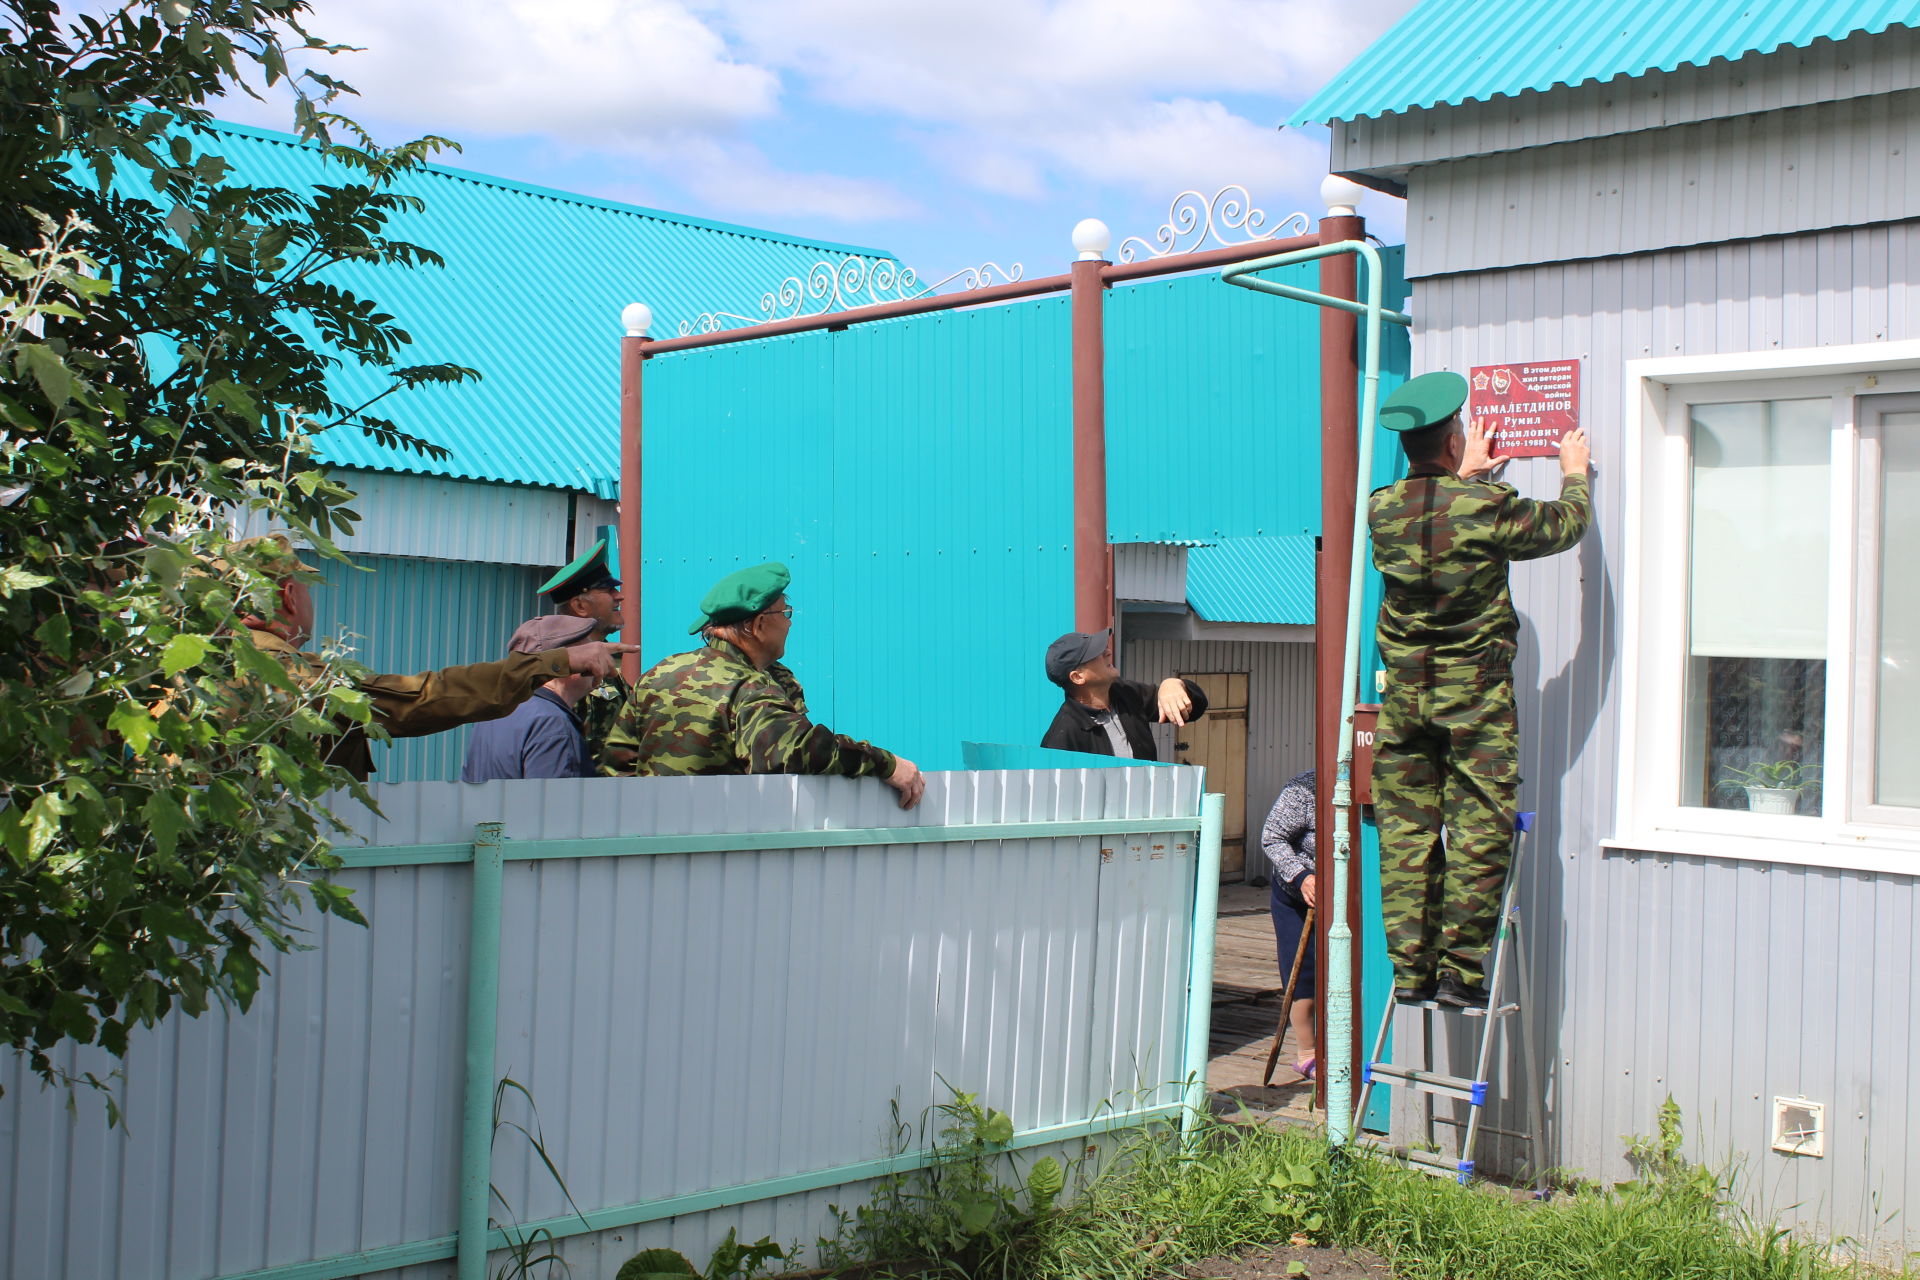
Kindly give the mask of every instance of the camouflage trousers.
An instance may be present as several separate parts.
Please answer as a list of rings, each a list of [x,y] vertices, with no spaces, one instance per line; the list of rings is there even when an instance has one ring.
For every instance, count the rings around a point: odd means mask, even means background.
[[[1372,773],[1374,808],[1380,836],[1383,921],[1397,988],[1404,992],[1432,986],[1440,969],[1452,969],[1463,983],[1481,985],[1498,922],[1500,901],[1510,860],[1518,781],[1516,714],[1510,673],[1478,671],[1390,680],[1378,722]]]

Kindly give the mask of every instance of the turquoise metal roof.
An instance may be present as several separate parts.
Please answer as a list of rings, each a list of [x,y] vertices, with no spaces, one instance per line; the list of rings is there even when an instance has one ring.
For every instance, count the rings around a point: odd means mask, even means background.
[[[1222,538],[1217,545],[1193,548],[1187,555],[1187,597],[1193,611],[1206,621],[1309,625],[1315,620],[1315,539],[1311,534]]]
[[[1597,5],[1588,0],[1424,0],[1300,109],[1288,125],[1352,119],[1610,79],[1729,59],[1899,26],[1920,27],[1920,0],[1747,0],[1743,3],[1676,4],[1666,0],[1629,0]]]
[[[758,319],[762,295],[823,259],[891,259],[880,251],[696,219],[439,166],[402,177],[395,190],[425,199],[425,211],[394,216],[389,233],[434,249],[446,257],[446,268],[408,270],[355,264],[336,268],[328,279],[375,299],[416,340],[398,356],[401,364],[451,362],[481,369],[483,381],[452,387],[426,387],[394,395],[380,409],[403,429],[449,448],[453,456],[439,461],[380,446],[356,433],[334,432],[322,438],[322,455],[337,465],[582,490],[614,498],[618,473],[618,348],[621,307],[639,300],[653,308],[655,336],[669,336],[703,312],[723,310]],[[361,179],[289,135],[221,122],[196,148],[217,151],[233,166],[235,182],[295,189]],[[342,367],[330,379],[337,400],[354,404],[386,386],[378,371]]]

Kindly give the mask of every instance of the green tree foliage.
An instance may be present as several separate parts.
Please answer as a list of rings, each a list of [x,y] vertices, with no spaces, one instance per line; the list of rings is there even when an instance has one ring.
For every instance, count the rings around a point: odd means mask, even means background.
[[[0,1036],[49,1080],[71,1080],[55,1047],[66,1039],[124,1054],[131,1031],[177,1009],[196,1015],[218,1000],[246,1007],[272,953],[294,947],[304,906],[357,920],[346,892],[327,883],[329,819],[317,799],[353,782],[324,759],[329,734],[369,713],[344,660],[300,685],[248,643],[242,617],[274,613],[274,575],[223,536],[235,512],[250,509],[334,558],[333,535],[351,528],[350,496],[314,462],[314,437],[345,430],[434,455],[444,452],[373,412],[392,391],[478,376],[468,368],[400,361],[411,339],[389,314],[338,283],[343,263],[393,270],[439,264],[432,251],[386,234],[392,217],[419,205],[393,183],[446,144],[435,137],[384,150],[328,106],[347,86],[289,64],[331,48],[304,31],[305,0],[133,0],[105,16],[59,11],[51,0],[0,0],[0,682]],[[335,162],[340,181],[298,192],[237,181],[206,124],[219,97],[246,81],[295,96],[296,127]],[[336,402],[327,375],[342,365],[382,373],[380,394],[360,403]]]

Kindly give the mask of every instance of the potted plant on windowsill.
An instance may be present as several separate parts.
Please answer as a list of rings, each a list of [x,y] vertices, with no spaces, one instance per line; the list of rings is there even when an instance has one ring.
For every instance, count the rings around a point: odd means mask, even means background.
[[[1793,761],[1781,760],[1757,763],[1745,768],[1728,768],[1716,786],[1729,792],[1744,791],[1750,812],[1779,815],[1795,814],[1802,791],[1818,784],[1819,767]]]

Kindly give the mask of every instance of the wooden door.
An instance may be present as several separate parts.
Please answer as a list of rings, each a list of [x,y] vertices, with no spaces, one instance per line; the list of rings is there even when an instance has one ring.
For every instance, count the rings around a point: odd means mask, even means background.
[[[1179,673],[1200,686],[1208,696],[1209,708],[1205,716],[1177,731],[1176,762],[1205,766],[1207,790],[1225,796],[1220,874],[1223,882],[1244,880],[1246,865],[1246,810],[1249,674],[1241,673]]]

